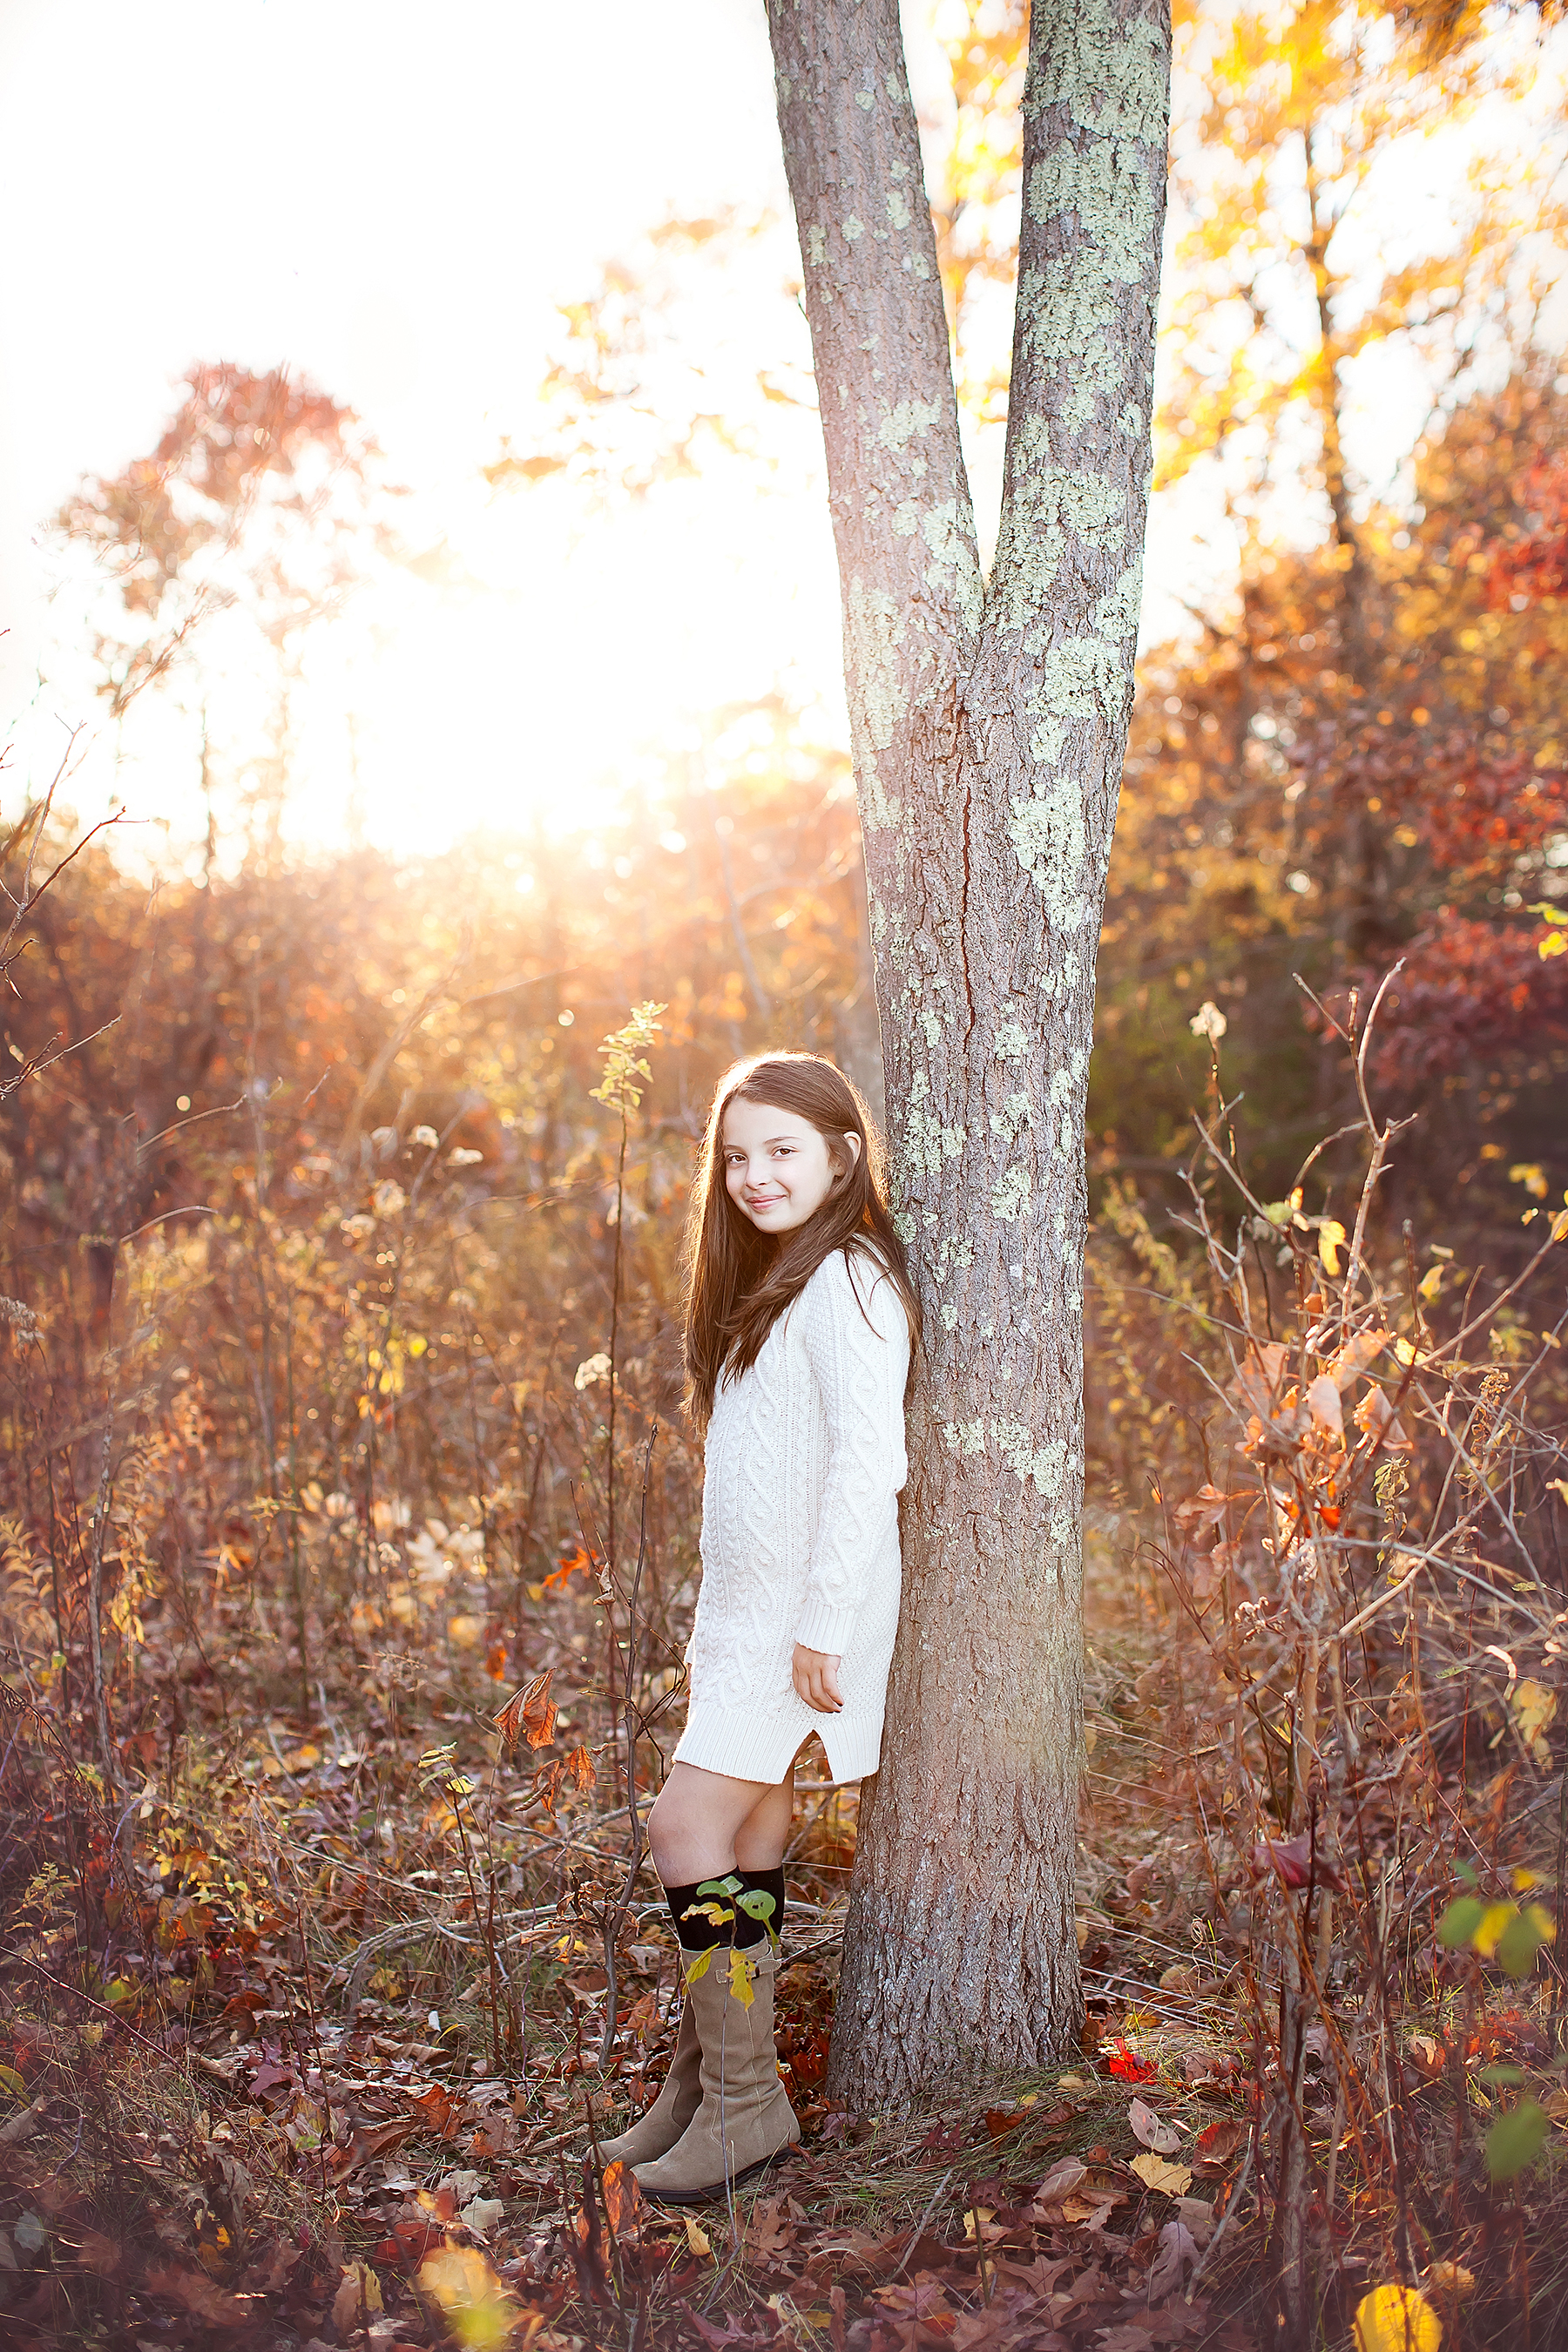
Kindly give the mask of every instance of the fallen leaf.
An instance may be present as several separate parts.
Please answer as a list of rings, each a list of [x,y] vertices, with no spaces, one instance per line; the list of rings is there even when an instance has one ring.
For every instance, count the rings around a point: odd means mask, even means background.
[[[1151,2302],[1160,2300],[1183,2285],[1187,2269],[1197,2263],[1199,2250],[1191,2232],[1180,2218],[1166,2222],[1160,2231],[1155,2258],[1149,2274],[1146,2291]]]
[[[1140,2098],[1134,2097],[1129,2108],[1129,2121],[1134,2136],[1143,2147],[1162,2155],[1173,2155],[1181,2145],[1182,2135]]]
[[[503,2217],[505,2210],[503,2200],[476,2197],[461,2209],[460,2217],[465,2225],[478,2235],[488,2236]]]
[[[1376,2288],[1359,2302],[1352,2323],[1355,2352],[1438,2352],[1443,2334],[1441,2321],[1417,2289],[1392,2282]]]
[[[1107,2058],[1108,2070],[1113,2077],[1134,2083],[1146,2083],[1157,2080],[1159,2069],[1156,2064],[1139,2056],[1123,2039],[1118,2038],[1110,2046]]]
[[[377,2273],[368,2264],[352,2263],[344,2269],[331,2305],[331,2322],[341,2338],[361,2324],[362,2315],[379,2315],[384,2308]]]
[[[148,2270],[143,2278],[146,2291],[156,2297],[178,2302],[194,2315],[226,2327],[237,2328],[249,2323],[255,2315],[248,2298],[242,2299],[223,2290],[203,2271],[166,2266]]]
[[[693,2255],[700,2259],[710,2257],[711,2250],[710,2239],[691,2214],[688,2211],[683,2217],[689,2250]]]
[[[1248,2126],[1238,2119],[1222,2118],[1208,2126],[1200,2135],[1193,2150],[1194,2165],[1199,2171],[1213,2172],[1221,2170],[1229,2163],[1247,2137]]]
[[[438,2084],[410,2102],[425,2127],[438,2137],[447,2136],[457,2110],[457,2105],[445,2086]]]
[[[1151,2150],[1132,2159],[1130,2168],[1150,2189],[1173,2197],[1183,2196],[1190,2187],[1193,2177],[1192,2167],[1173,2164]]]
[[[1177,2200],[1177,2217],[1190,2231],[1199,2249],[1206,2246],[1213,2233],[1215,2223],[1215,2207],[1208,2200],[1184,2196]]]
[[[1060,2201],[1083,2182],[1087,2176],[1087,2167],[1076,2158],[1068,2157],[1061,2159],[1053,2167],[1034,2192],[1034,2202],[1047,2206]]]

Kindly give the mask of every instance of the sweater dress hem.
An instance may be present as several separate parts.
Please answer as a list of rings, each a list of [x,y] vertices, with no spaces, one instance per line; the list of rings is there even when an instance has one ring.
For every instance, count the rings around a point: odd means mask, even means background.
[[[822,1742],[834,1780],[847,1782],[871,1776],[879,1769],[882,1734],[881,1711],[873,1723],[862,1717],[847,1727],[837,1717],[818,1715],[802,1706],[802,1720],[782,1720],[773,1727],[760,1725],[755,1711],[727,1711],[700,1704],[695,1707],[671,1759],[728,1778],[776,1784],[784,1780],[805,1740],[816,1730]]]

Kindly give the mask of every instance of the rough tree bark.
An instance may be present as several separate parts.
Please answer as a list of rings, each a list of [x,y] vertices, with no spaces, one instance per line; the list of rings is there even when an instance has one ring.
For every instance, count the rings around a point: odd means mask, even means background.
[[[800,236],[843,593],[847,695],[865,841],[897,1202],[928,1320],[904,1510],[906,1590],[882,1769],[865,1806],[835,2039],[833,2087],[864,2108],[905,2108],[952,2084],[1048,2062],[1074,2042],[1080,2011],[1074,1897],[1081,1655],[1083,1124],[1098,929],[1130,708],[1149,472],[1154,316],[1164,197],[1170,42],[1168,0],[1067,0],[1035,12],[1027,71],[1023,219],[1002,525],[991,578],[982,579],[897,0],[768,0],[784,149]]]

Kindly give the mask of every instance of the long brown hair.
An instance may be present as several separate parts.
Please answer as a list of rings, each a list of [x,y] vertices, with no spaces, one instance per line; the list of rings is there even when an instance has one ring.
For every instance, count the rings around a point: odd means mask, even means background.
[[[720,1080],[704,1139],[702,1166],[692,1197],[686,1234],[688,1405],[697,1425],[705,1429],[721,1379],[737,1377],[753,1364],[773,1324],[830,1254],[839,1249],[862,1249],[891,1279],[908,1318],[912,1345],[919,1342],[919,1313],[903,1244],[887,1210],[881,1147],[858,1090],[830,1061],[806,1053],[773,1053],[738,1063]],[[723,1120],[730,1105],[740,1098],[801,1116],[823,1135],[837,1178],[833,1190],[805,1223],[775,1239],[758,1231],[728,1194],[723,1164]],[[852,1133],[859,1138],[860,1152],[853,1159],[843,1139]]]

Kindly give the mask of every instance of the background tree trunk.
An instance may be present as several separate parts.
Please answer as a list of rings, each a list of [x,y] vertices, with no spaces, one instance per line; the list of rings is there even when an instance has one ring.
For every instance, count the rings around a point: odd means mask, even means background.
[[[862,2107],[906,2107],[944,2085],[1047,2062],[1074,2042],[1080,2014],[1074,1895],[1081,1658],[1083,1134],[1097,935],[1131,701],[1149,471],[1154,320],[1164,195],[1171,34],[1159,0],[1070,0],[1035,14],[1027,72],[1023,219],[1003,518],[993,576],[983,584],[897,0],[769,0],[781,130],[801,242],[843,593],[847,694],[865,841],[898,1211],[928,1319],[904,1516],[905,1600],[882,1769],[866,1802],[835,2037],[832,2087]]]

